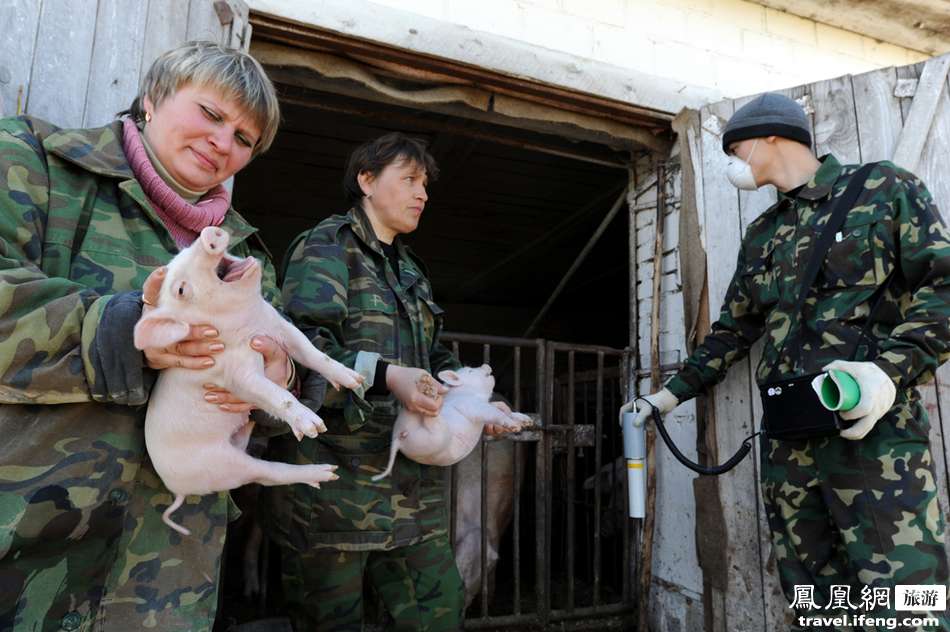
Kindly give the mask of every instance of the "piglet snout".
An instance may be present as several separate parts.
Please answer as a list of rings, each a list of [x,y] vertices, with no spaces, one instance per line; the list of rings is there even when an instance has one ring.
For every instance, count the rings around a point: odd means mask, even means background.
[[[218,227],[211,226],[205,228],[201,231],[200,238],[201,243],[206,253],[210,255],[223,255],[229,244],[229,234],[224,230]]]

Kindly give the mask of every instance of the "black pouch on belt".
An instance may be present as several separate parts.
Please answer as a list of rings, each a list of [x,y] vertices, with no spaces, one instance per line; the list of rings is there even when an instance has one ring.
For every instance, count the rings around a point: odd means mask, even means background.
[[[762,429],[768,438],[782,440],[796,440],[833,435],[850,426],[854,421],[843,420],[837,412],[826,409],[810,384],[821,372],[781,379],[772,379],[758,386],[763,407]],[[817,276],[818,271],[830,247],[835,234],[843,223],[848,212],[853,206],[874,164],[870,163],[861,167],[852,177],[845,191],[834,206],[831,216],[818,238],[800,283],[801,291],[796,304],[790,313],[799,315],[799,328],[802,319],[801,310],[805,300]],[[891,277],[878,288],[876,299],[858,341],[866,337],[886,289],[894,275],[893,271]],[[780,359],[792,334],[790,330],[778,355]],[[850,358],[854,360],[858,347],[856,343]]]

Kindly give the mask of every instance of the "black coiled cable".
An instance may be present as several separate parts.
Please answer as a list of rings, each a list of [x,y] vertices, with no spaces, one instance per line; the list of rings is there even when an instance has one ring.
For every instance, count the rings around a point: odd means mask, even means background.
[[[734,468],[752,449],[752,441],[759,433],[757,432],[745,439],[736,454],[724,463],[716,466],[704,466],[692,461],[680,452],[666,430],[660,412],[649,401],[642,397],[635,398],[644,402],[651,408],[651,414],[656,427],[667,446],[677,460],[688,468],[702,475],[720,475]]]

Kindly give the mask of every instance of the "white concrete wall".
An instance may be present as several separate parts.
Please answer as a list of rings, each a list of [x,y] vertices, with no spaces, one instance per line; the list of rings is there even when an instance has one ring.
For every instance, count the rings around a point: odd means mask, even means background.
[[[724,96],[736,97],[889,66],[910,64],[926,59],[928,55],[740,0],[373,0],[382,5],[585,58],[718,91]]]

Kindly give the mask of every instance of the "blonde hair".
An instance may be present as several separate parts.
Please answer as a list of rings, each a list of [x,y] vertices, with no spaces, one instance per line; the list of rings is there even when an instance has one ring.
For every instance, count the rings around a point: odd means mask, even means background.
[[[191,41],[164,53],[155,60],[143,79],[137,96],[127,111],[120,113],[129,115],[138,122],[144,121],[143,98],[147,96],[156,107],[187,84],[217,88],[225,95],[233,99],[249,113],[262,132],[253,152],[255,156],[265,152],[270,146],[276,134],[280,119],[279,103],[273,84],[258,61],[244,52],[226,48],[210,41]]]

